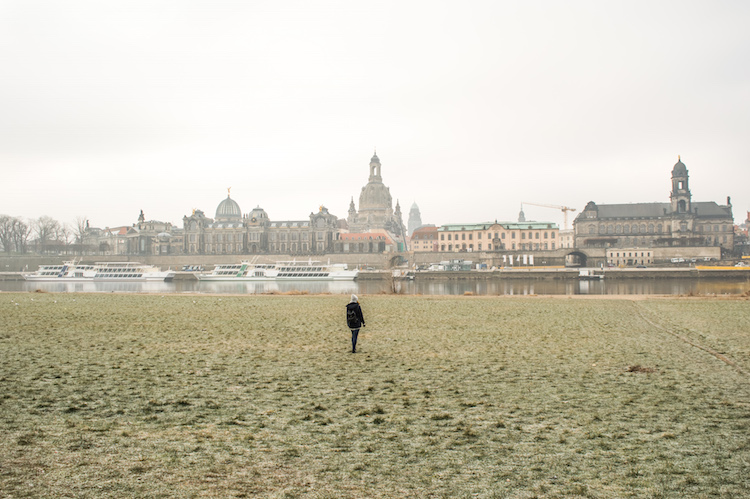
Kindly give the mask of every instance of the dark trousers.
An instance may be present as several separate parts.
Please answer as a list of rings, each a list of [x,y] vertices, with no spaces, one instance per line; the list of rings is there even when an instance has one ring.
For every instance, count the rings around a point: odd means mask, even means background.
[[[356,351],[356,346],[358,335],[358,334],[360,330],[359,328],[355,329],[351,329],[352,337],[352,351]]]

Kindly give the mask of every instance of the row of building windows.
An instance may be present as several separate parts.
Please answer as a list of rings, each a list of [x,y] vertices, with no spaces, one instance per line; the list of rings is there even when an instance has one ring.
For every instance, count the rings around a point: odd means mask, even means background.
[[[634,252],[632,251],[627,252],[623,251],[622,253],[622,257],[626,257],[626,256],[630,258],[639,256],[639,252],[637,251]],[[651,252],[649,251],[641,251],[640,253],[640,257],[651,257]],[[617,258],[621,257],[620,252],[617,252],[613,255]]]
[[[235,240],[234,234],[216,234],[215,238],[217,243],[221,243],[225,242],[229,243],[233,243]],[[206,234],[206,243],[210,243],[214,242],[212,234]],[[242,241],[242,234],[237,234],[237,241]]]
[[[521,231],[521,239],[546,239],[555,238],[555,232],[525,232]],[[460,234],[460,240],[473,240],[473,233],[468,233],[468,239],[467,237],[467,233],[464,232]],[[506,232],[500,233],[494,232],[494,239],[506,239]],[[451,233],[447,233],[447,240],[459,240],[459,233],[453,234],[453,239]],[[493,240],[493,233],[487,232],[487,239]],[[511,232],[511,239],[516,239],[516,232]],[[444,232],[439,239],[446,240],[446,234]],[[477,235],[477,239],[481,239],[483,233],[479,232]]]
[[[556,250],[554,241],[550,243],[544,242],[546,243],[519,243],[521,244],[512,243],[510,249],[514,250],[518,249],[525,250],[534,250],[538,251],[543,250]],[[440,251],[474,251],[474,244],[440,244]],[[504,245],[496,246],[497,251],[506,249]],[[475,250],[482,251],[482,244],[480,242]],[[492,244],[487,244],[487,251],[492,251]],[[432,246],[429,248],[425,247],[426,250],[433,250]]]
[[[664,229],[662,224],[623,224],[625,225],[617,224],[602,224],[598,226],[598,234],[605,234],[653,233],[661,234]],[[730,230],[728,225],[697,225],[698,232],[711,232],[713,226],[713,232],[726,232]],[[597,233],[597,225],[590,225],[588,229],[590,235]],[[680,231],[688,231],[688,223],[684,221],[680,223]]]
[[[653,257],[651,251],[632,251],[610,251],[607,255],[609,264],[612,265],[622,266],[641,265],[653,264]]]
[[[713,225],[713,232],[726,232],[730,231],[730,226],[726,225]],[[703,232],[705,227],[705,232],[711,232],[712,230],[712,226],[710,225],[700,225],[699,224],[698,229],[699,232]]]
[[[602,224],[598,226],[598,234],[618,234],[659,233],[659,234],[663,232],[663,228],[662,224],[654,225],[656,224],[634,224],[616,225],[612,224],[606,225]],[[591,225],[589,228],[589,234],[597,234],[597,226]]]
[[[292,243],[288,244],[284,243],[277,244],[270,244],[269,248],[271,252],[284,252],[289,251],[295,253],[299,251],[305,252],[309,249],[308,243]]]
[[[298,232],[284,233],[275,233],[271,232],[269,235],[269,241],[276,241],[274,240],[282,241],[286,241],[287,239],[291,241],[295,241],[299,240],[306,241],[308,240],[308,232],[296,233]]]

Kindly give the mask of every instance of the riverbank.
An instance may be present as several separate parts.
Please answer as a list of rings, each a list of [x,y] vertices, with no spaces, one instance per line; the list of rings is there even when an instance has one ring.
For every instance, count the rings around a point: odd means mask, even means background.
[[[638,268],[614,268],[592,269],[597,275],[607,279],[699,279],[703,278],[716,279],[750,280],[750,267],[716,267],[701,266],[697,267],[673,268],[660,267]],[[428,271],[406,272],[396,279],[408,278],[418,280],[482,280],[505,279],[528,279],[579,280],[580,268],[529,268],[461,271]],[[392,279],[392,271],[360,271],[357,280],[373,280],[380,281]],[[176,271],[174,281],[198,281],[195,272]],[[21,272],[0,272],[0,281],[23,281]]]
[[[361,297],[367,324],[360,334],[359,353],[351,354],[341,295],[271,296],[3,293],[0,302],[0,430],[0,489],[14,497],[37,491],[47,496],[145,497],[203,496],[222,497],[418,497],[441,496],[660,497],[743,496],[749,487],[746,462],[750,461],[747,412],[750,332],[746,328],[750,315],[745,299],[578,299],[369,295]]]
[[[648,268],[615,268],[591,269],[593,273],[605,279],[698,279],[702,278],[750,280],[750,267],[688,267],[682,268],[650,267]],[[412,278],[421,280],[442,279],[466,280],[517,279],[543,279],[576,280],[580,279],[580,268],[521,268],[519,269],[510,269],[459,271],[423,271],[408,273]],[[367,274],[360,274],[361,278],[367,278]]]

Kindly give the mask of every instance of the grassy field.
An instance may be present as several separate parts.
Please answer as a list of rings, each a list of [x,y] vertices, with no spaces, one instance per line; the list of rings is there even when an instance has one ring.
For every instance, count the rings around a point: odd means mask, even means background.
[[[368,325],[360,335],[360,353],[352,354],[344,318],[345,296],[218,296],[1,293],[0,304],[0,497],[655,497],[750,497],[750,302],[746,299],[597,299],[484,297],[366,296],[361,300]]]

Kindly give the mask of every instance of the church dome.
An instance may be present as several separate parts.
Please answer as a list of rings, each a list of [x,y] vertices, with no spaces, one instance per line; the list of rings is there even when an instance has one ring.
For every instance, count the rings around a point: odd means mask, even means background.
[[[359,210],[383,210],[392,209],[392,198],[388,188],[381,182],[369,182],[362,190],[359,200]]]
[[[268,222],[268,216],[266,212],[259,206],[258,206],[251,211],[250,218],[251,222],[256,223],[264,223]]]
[[[229,196],[219,204],[217,208],[215,218],[218,220],[237,220],[241,219],[241,210],[237,202],[232,200]]]
[[[683,164],[678,155],[678,161],[674,166],[672,172],[672,176],[679,175],[685,175],[687,174],[687,170],[685,165]]]

